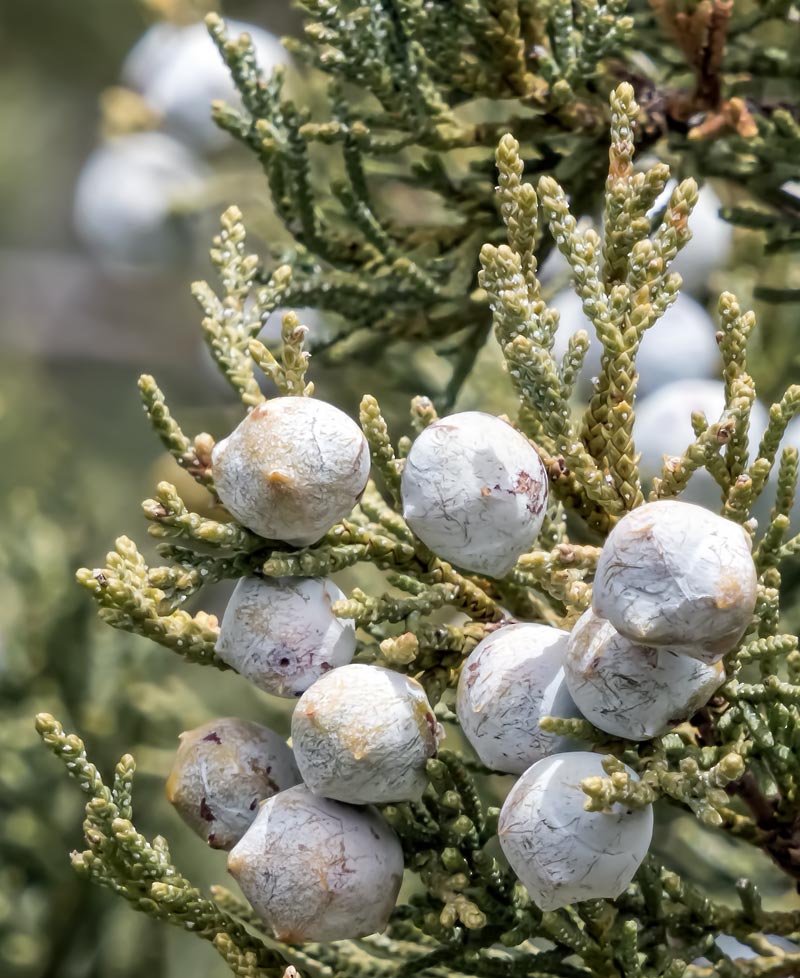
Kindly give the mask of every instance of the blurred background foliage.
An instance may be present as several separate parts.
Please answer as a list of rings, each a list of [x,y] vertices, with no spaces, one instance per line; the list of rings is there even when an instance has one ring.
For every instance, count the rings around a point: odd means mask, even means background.
[[[81,842],[82,800],[38,745],[31,718],[40,709],[56,711],[82,732],[96,757],[108,769],[125,749],[135,752],[139,769],[139,802],[145,831],[173,836],[177,862],[191,865],[196,881],[207,884],[224,876],[225,854],[213,853],[187,832],[163,797],[163,784],[180,731],[214,716],[232,712],[264,720],[264,704],[249,684],[194,675],[187,684],[185,668],[146,641],[105,628],[73,580],[76,566],[99,561],[116,532],[140,531],[139,504],[160,477],[180,478],[163,457],[142,415],[135,385],[140,371],[160,365],[159,378],[194,414],[198,427],[209,426],[223,402],[234,403],[202,357],[198,316],[187,287],[193,278],[208,274],[208,234],[185,261],[146,275],[114,276],[100,268],[77,239],[72,226],[73,191],[79,172],[98,139],[101,91],[117,83],[121,62],[148,25],[148,15],[135,0],[18,3],[0,2],[0,153],[0,453],[0,860],[0,974],[5,978],[70,978],[228,974],[224,964],[209,949],[144,917],[76,875],[69,865],[69,851]],[[296,23],[283,2],[229,3],[229,13],[281,33]],[[272,725],[287,732],[286,720],[270,709]]]
[[[135,753],[140,772],[136,810],[141,831],[169,836],[177,865],[189,866],[195,884],[223,880],[225,855],[208,850],[183,828],[163,797],[163,782],[179,732],[216,715],[238,714],[288,730],[288,712],[235,676],[223,681],[182,665],[145,640],[114,633],[96,621],[94,608],[72,582],[76,566],[98,564],[116,532],[142,537],[139,503],[162,477],[178,483],[187,502],[195,501],[176,466],[161,453],[142,416],[134,384],[139,373],[152,368],[188,430],[226,431],[240,411],[201,348],[198,312],[188,292],[191,280],[209,275],[207,248],[217,216],[227,203],[239,203],[248,222],[268,238],[271,229],[256,163],[234,147],[212,161],[219,183],[211,183],[190,251],[182,260],[154,271],[115,275],[93,260],[72,229],[74,183],[100,135],[100,93],[118,83],[121,62],[148,25],[148,14],[136,0],[37,0],[36,4],[0,0],[0,229],[0,667],[0,974],[7,978],[123,978],[135,975],[224,975],[227,969],[211,950],[137,914],[71,872],[67,852],[80,843],[81,799],[39,745],[31,721],[35,712],[47,709],[85,737],[92,757],[109,768],[125,749]],[[797,306],[760,304],[753,367],[762,400],[768,401],[798,374]],[[690,864],[696,877],[704,871],[711,895],[721,895],[744,871],[755,875],[770,894],[767,866],[742,865],[727,843],[700,831],[692,819],[678,818],[669,837],[682,840],[667,853],[677,869]],[[799,287],[795,255],[764,256],[759,234],[738,230],[727,269],[711,287],[734,286],[744,307],[752,304],[755,284]],[[391,361],[396,377],[381,377],[381,405],[399,434],[406,425],[408,396],[441,387],[444,367],[433,354],[399,348]],[[495,351],[489,346],[456,406],[501,411],[511,407]],[[342,363],[314,374],[319,394],[354,412],[359,394],[370,387],[364,365]],[[280,33],[296,30],[299,21],[286,0],[229,0],[224,13]],[[714,306],[709,291],[696,297]]]

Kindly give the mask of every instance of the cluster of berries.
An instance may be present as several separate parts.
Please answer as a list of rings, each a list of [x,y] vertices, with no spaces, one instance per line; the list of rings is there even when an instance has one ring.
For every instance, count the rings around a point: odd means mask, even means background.
[[[726,678],[721,658],[735,647],[753,617],[757,582],[747,534],[742,527],[693,504],[666,500],[639,507],[621,520],[608,537],[597,565],[592,604],[569,632],[542,624],[516,624],[499,628],[480,643],[465,662],[458,682],[457,712],[461,728],[483,762],[492,769],[522,775],[505,800],[499,823],[500,843],[510,864],[540,907],[554,909],[579,900],[617,897],[625,890],[648,850],[653,825],[650,808],[629,811],[618,805],[605,812],[586,811],[582,780],[605,776],[600,755],[581,751],[539,727],[542,717],[583,717],[611,736],[638,741],[660,736],[704,706]]]
[[[642,506],[619,521],[601,552],[591,606],[570,632],[540,624],[508,624],[491,631],[464,662],[458,687],[457,714],[462,731],[484,764],[494,771],[521,775],[507,797],[499,821],[499,841],[508,861],[539,906],[546,910],[584,899],[617,896],[627,887],[649,848],[653,821],[651,809],[586,811],[582,780],[604,775],[600,757],[541,729],[541,718],[583,716],[604,732],[635,741],[658,736],[703,706],[725,678],[720,659],[739,642],[755,610],[756,578],[747,535],[741,527],[690,503],[667,501]],[[344,595],[330,579],[248,577],[239,581],[224,615],[217,648],[222,659],[268,694],[298,698],[292,717],[292,748],[266,727],[229,717],[183,735],[168,789],[170,799],[190,826],[215,848],[231,849],[227,865],[254,908],[280,939],[293,942],[356,938],[385,928],[404,876],[401,844],[374,805],[419,801],[427,784],[425,768],[444,734],[419,683],[390,669],[352,662],[357,648],[355,622],[334,616],[333,604]],[[541,528],[549,492],[544,466],[528,440],[501,419],[468,411],[436,421],[419,434],[405,461],[401,485],[404,516],[421,543],[465,571],[501,578],[531,548]],[[312,398],[283,397],[260,404],[213,452],[213,474],[219,498],[236,520],[267,539],[301,547],[315,543],[352,509],[367,483],[370,466],[369,448],[360,429],[338,409]]]

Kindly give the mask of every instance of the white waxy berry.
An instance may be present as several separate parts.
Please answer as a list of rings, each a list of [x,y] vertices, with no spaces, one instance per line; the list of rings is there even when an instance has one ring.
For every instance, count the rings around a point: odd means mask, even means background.
[[[153,266],[180,256],[190,246],[191,234],[188,224],[174,213],[176,202],[201,191],[206,177],[206,168],[182,145],[166,135],[155,133],[135,133],[117,137],[95,149],[84,164],[76,185],[73,209],[73,218],[76,232],[89,249],[105,264],[113,266]]]
[[[267,317],[257,335],[258,339],[271,349],[282,343],[282,332],[283,318],[287,313],[294,312],[307,331],[307,335],[313,336],[314,340],[323,340],[332,333],[329,326],[320,310],[303,307],[290,308],[282,307],[276,309]],[[207,385],[211,385],[222,394],[230,395],[230,383],[221,371],[214,354],[206,342],[197,345],[195,363],[203,372],[202,383],[205,389]],[[255,311],[255,301],[249,298],[244,302],[244,314],[251,322]],[[269,390],[269,382],[264,378],[258,378],[265,393]]]
[[[367,664],[351,664],[326,674],[305,692],[298,702],[292,718],[292,741],[296,759],[305,784],[315,793],[351,804],[374,804],[420,800],[427,782],[425,771],[427,760],[435,755],[443,732],[435,717],[421,685],[414,680],[388,669]]]
[[[160,21],[151,25],[139,38],[127,54],[121,68],[120,74],[121,80],[125,85],[141,91],[159,70],[165,67],[187,29],[167,21]],[[213,44],[206,30],[206,35],[213,48]]]
[[[498,829],[500,845],[510,865],[541,910],[557,909],[578,901],[603,898],[614,899],[624,892],[646,855],[651,841],[653,826],[652,807],[630,810],[616,803],[609,812],[589,812],[584,809],[587,797],[581,787],[581,780],[591,777],[605,777],[600,754],[578,751],[544,758],[527,770],[512,788],[501,810]],[[636,780],[636,774],[626,767],[626,772]]]
[[[264,537],[298,546],[306,546],[317,542],[337,522],[349,514],[365,488],[370,468],[369,448],[361,430],[346,414],[326,402],[307,397],[278,397],[265,402],[253,409],[229,436],[215,445],[212,455],[212,464],[215,487],[222,503],[240,523]]]
[[[211,103],[218,99],[239,107],[240,100],[229,72],[203,22],[183,27],[160,23],[148,30],[130,52],[123,66],[122,75],[124,81],[141,92],[148,103],[163,116],[165,126],[170,133],[202,150],[215,150],[229,142],[229,135],[214,124],[211,114]],[[287,54],[277,38],[259,27],[234,21],[227,23],[232,37],[246,31],[253,41],[258,66],[268,76],[274,66],[288,62]]]
[[[719,350],[715,339],[716,327],[704,308],[688,295],[679,294],[676,300],[656,323],[644,333],[636,359],[636,365],[639,375],[637,393],[645,395],[667,384],[681,379],[710,377],[716,372],[720,359]],[[569,339],[581,328],[589,334],[590,344],[580,375],[584,390],[589,388],[590,380],[600,373],[602,348],[591,323],[584,313],[581,300],[571,288],[557,294],[549,305],[560,312],[560,322],[555,338],[553,352],[560,359],[566,354]]]
[[[460,676],[457,695],[457,715],[462,731],[484,764],[492,769],[512,773],[521,773],[542,757],[564,750],[563,738],[544,732],[538,724],[544,716],[575,717],[577,712],[565,684],[563,666],[568,636],[567,632],[547,625],[527,623],[502,627],[483,639],[464,662]]]
[[[239,580],[228,603],[221,625],[216,650],[223,660],[260,689],[277,696],[298,697],[327,671],[351,662],[356,648],[355,623],[350,619],[340,619],[333,614],[332,603],[345,598],[344,593],[329,579],[288,577],[272,579],[246,577]]]
[[[663,734],[679,723],[689,718],[708,701],[726,677],[722,663],[708,664],[666,647],[650,647],[635,643],[621,635],[610,623],[598,618],[590,608],[578,621],[570,634],[564,669],[568,689],[583,716],[599,729],[614,736],[635,740],[649,739]]]
[[[727,263],[733,240],[733,226],[721,218],[719,214],[721,203],[717,195],[709,185],[704,185],[700,190],[698,200],[688,222],[693,235],[688,243],[678,253],[669,270],[679,272],[683,280],[682,289],[703,299],[710,292],[720,291],[714,284],[713,279],[718,271]],[[539,276],[542,282],[562,281],[568,279],[571,274],[571,267],[561,252],[554,249],[548,256],[542,266]],[[677,185],[677,180],[670,180],[647,216],[653,217],[667,205],[672,192]],[[578,224],[578,230],[584,230],[592,225],[592,220],[583,217]],[[656,160],[642,161],[649,167]],[[796,197],[799,185],[794,183]],[[784,185],[785,193],[793,192]]]
[[[384,930],[397,898],[403,875],[403,857],[400,843],[389,825],[375,809],[354,807],[314,795],[305,786],[297,786],[275,796],[262,805],[251,827],[229,855],[228,868],[256,912],[271,929],[277,939],[289,943],[354,939]]]
[[[670,499],[642,505],[623,517],[608,536],[599,558],[593,590],[593,609],[598,616],[607,620],[625,637],[649,646],[664,646],[713,664],[736,645],[752,618],[756,600],[757,578],[747,533],[742,526],[692,504]]]
[[[530,550],[541,528],[548,497],[547,475],[541,460],[527,439],[505,422],[489,414],[470,411],[452,415],[431,424],[416,438],[405,463],[401,485],[404,517],[416,535],[440,557],[465,569],[500,578],[513,567],[520,555]]]
[[[236,718],[221,718],[181,734],[179,747],[166,787],[167,798],[184,821],[214,849],[230,849],[244,834],[256,816],[260,802],[299,783],[301,779],[290,748],[277,733],[256,723]]]

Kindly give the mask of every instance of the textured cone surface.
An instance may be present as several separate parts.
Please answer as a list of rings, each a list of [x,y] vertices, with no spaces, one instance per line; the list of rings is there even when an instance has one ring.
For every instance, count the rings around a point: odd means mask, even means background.
[[[403,875],[403,856],[400,844],[390,827],[375,809],[349,806],[311,794],[305,786],[298,786],[273,797],[261,807],[253,825],[229,855],[228,867],[254,909],[280,940],[291,943],[353,939],[383,930],[396,901]]]

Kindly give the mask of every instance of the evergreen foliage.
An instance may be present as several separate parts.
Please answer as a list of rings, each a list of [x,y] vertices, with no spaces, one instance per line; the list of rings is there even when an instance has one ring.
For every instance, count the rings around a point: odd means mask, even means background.
[[[724,215],[741,225],[763,229],[768,251],[795,250],[799,216],[794,180],[800,135],[794,101],[794,65],[800,38],[786,4],[754,4],[736,15],[727,0],[695,4],[566,2],[410,0],[297,4],[307,17],[304,39],[285,42],[298,59],[324,72],[325,110],[300,108],[284,93],[283,72],[261,76],[246,37],[228,38],[219,16],[209,15],[209,27],[242,93],[243,111],[215,105],[215,119],[255,153],[264,171],[275,210],[292,237],[292,245],[258,264],[254,278],[273,293],[268,303],[319,308],[341,316],[341,330],[324,345],[369,358],[393,340],[422,337],[452,358],[452,378],[440,401],[449,406],[491,327],[486,295],[477,287],[478,252],[483,242],[499,243],[493,155],[500,136],[510,130],[520,143],[527,178],[550,175],[566,189],[575,215],[598,214],[605,179],[609,94],[621,78],[631,80],[638,96],[637,140],[639,148],[675,162],[678,175],[724,178],[743,192]],[[544,230],[534,244],[540,262],[554,246]],[[273,277],[286,263],[292,276]]]
[[[164,564],[151,567],[131,539],[119,538],[104,567],[77,573],[108,625],[148,637],[192,663],[227,669],[214,651],[219,627],[213,615],[185,610],[206,584],[247,574],[321,576],[356,565],[373,565],[368,592],[357,588],[333,610],[360,626],[357,661],[384,665],[417,678],[455,741],[453,694],[461,663],[482,638],[509,621],[541,621],[569,629],[588,606],[601,542],[624,514],[646,501],[678,496],[701,468],[719,487],[720,512],[750,533],[759,581],[756,614],[742,641],[725,659],[727,679],[707,708],[661,737],[640,743],[612,740],[583,720],[548,718],[542,726],[602,750],[606,776],[583,782],[588,811],[657,804],[669,839],[671,812],[689,813],[700,826],[773,860],[777,894],[800,884],[798,739],[800,735],[800,650],[781,614],[781,570],[800,550],[788,531],[797,475],[797,450],[780,448],[786,426],[800,409],[800,389],[792,387],[771,407],[769,426],[757,445],[749,437],[749,416],[756,394],[746,355],[756,318],[728,292],[718,300],[726,404],[720,418],[694,417],[695,438],[649,488],[640,478],[634,432],[638,344],[675,299],[682,283],[670,264],[689,239],[698,178],[725,177],[747,201],[727,216],[763,230],[769,250],[796,248],[800,217],[787,181],[795,176],[800,137],[793,95],[796,8],[781,0],[741,8],[716,0],[689,5],[507,0],[371,0],[367,3],[306,1],[306,37],[290,49],[325,74],[328,115],[321,122],[283,95],[281,71],[261,77],[246,37],[228,40],[219,17],[207,21],[242,95],[244,111],[215,106],[216,121],[252,149],[264,169],[276,210],[294,241],[264,258],[249,254],[240,211],[229,207],[211,253],[220,284],[195,284],[207,344],[246,411],[263,402],[264,377],[283,395],[311,396],[305,333],[292,313],[284,319],[282,352],[272,353],[256,338],[265,317],[279,306],[316,306],[340,315],[342,331],[314,354],[372,357],[397,340],[429,343],[452,356],[453,373],[437,404],[422,396],[411,403],[411,429],[419,433],[452,403],[489,333],[500,346],[519,406],[514,424],[536,447],[550,478],[550,504],[537,545],[501,580],[461,571],[436,556],[410,531],[401,514],[399,484],[410,438],[394,438],[374,396],[363,397],[359,418],[372,453],[374,477],[354,511],[313,546],[297,549],[260,538],[218,509],[219,520],[191,512],[173,485],[162,482],[143,508]],[[49,714],[39,714],[36,729],[86,793],[85,851],[72,854],[74,868],[144,912],[210,940],[236,976],[442,975],[654,978],[788,976],[800,973],[800,950],[786,951],[778,938],[800,939],[800,909],[764,910],[756,883],[745,878],[720,899],[672,868],[679,858],[658,842],[623,896],[542,913],[498,856],[495,840],[501,784],[465,750],[444,750],[427,764],[428,786],[421,801],[382,807],[403,844],[410,886],[383,936],[299,947],[274,940],[246,904],[221,886],[206,897],[173,865],[166,839],[141,835],[132,821],[133,758],[124,755],[106,782],[78,739]],[[139,381],[145,411],[159,438],[181,467],[214,497],[211,434],[185,435],[152,377]],[[554,247],[563,255],[595,337],[579,331],[561,361],[552,354],[558,316],[543,293],[538,265]],[[591,341],[602,346],[602,366],[587,405],[575,407],[574,382]],[[651,212],[671,173],[664,161],[637,170],[637,151],[674,160],[681,179],[657,216]],[[754,950],[753,958],[736,960],[715,941],[725,933]],[[750,514],[765,492],[773,507],[760,529]],[[425,219],[405,221],[391,206],[397,197]],[[586,212],[603,219],[596,229],[577,221]]]

